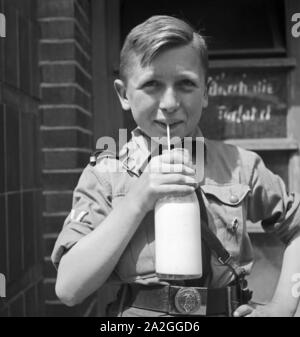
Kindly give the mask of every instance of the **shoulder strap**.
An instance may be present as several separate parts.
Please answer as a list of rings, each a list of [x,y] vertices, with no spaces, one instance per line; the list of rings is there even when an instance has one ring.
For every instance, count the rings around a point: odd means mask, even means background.
[[[208,218],[206,208],[203,199],[202,192],[199,186],[195,191],[199,202],[201,215],[201,226],[202,236],[207,245],[210,249],[212,251],[216,254],[218,260],[221,264],[226,265],[230,268],[237,278],[244,270],[238,266],[232,261],[230,253],[227,251],[221,242],[217,237],[211,230],[208,225]]]

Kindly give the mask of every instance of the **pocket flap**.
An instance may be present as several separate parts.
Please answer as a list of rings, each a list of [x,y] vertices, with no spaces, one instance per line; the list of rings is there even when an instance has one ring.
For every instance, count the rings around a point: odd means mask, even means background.
[[[206,195],[210,195],[214,197],[223,203],[230,206],[235,206],[240,204],[250,191],[250,187],[248,185],[238,184],[234,184],[230,185],[202,185],[201,188]]]

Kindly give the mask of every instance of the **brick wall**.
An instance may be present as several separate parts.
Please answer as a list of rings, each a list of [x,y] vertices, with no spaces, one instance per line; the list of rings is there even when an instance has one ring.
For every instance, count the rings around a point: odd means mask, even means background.
[[[35,21],[35,1],[22,1],[0,0],[0,12],[6,16],[6,38],[0,38],[0,179],[0,272],[6,276],[6,298],[0,298],[0,316],[34,316],[43,315],[42,253],[41,249],[40,214],[41,189],[39,159],[39,116],[38,112],[39,94],[39,89],[37,37],[38,31]]]
[[[46,315],[51,316],[95,315],[96,303],[93,295],[81,305],[73,308],[69,308],[61,304],[57,298],[54,291],[56,272],[50,260],[50,256],[58,233],[71,207],[72,192],[84,167],[88,162],[90,153],[93,145],[91,97],[91,9],[89,0],[38,0],[38,20],[41,33],[39,47],[39,61],[41,80],[40,88],[41,96],[40,112],[41,120],[42,181],[43,189],[42,221],[44,236],[44,285],[46,300]]]

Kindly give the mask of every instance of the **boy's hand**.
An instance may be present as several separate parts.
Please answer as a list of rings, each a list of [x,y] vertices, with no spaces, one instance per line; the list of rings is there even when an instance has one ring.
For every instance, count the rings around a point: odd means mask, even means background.
[[[136,202],[140,209],[146,213],[153,209],[157,200],[165,196],[171,195],[174,196],[185,195],[194,191],[197,184],[195,177],[195,172],[188,157],[188,152],[176,149],[170,151],[166,151],[161,155],[152,158],[142,174],[130,190],[127,196],[131,202]]]
[[[265,305],[251,304],[243,305],[241,306],[236,309],[233,315],[235,317],[284,317],[293,316],[289,313],[285,312],[280,304],[269,302],[271,303],[269,303]]]

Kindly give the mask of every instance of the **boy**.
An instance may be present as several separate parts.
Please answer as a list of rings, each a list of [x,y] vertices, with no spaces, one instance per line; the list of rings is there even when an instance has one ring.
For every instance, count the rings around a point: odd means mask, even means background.
[[[281,179],[267,170],[259,156],[251,152],[219,142],[205,140],[205,175],[200,184],[207,224],[230,254],[232,263],[245,273],[249,273],[253,260],[251,245],[246,228],[246,219],[256,222],[261,220],[265,230],[277,233],[287,246],[284,256],[281,275],[274,296],[269,304],[255,308],[243,303],[237,291],[237,280],[230,265],[222,264],[208,247],[204,246],[203,255],[204,273],[200,280],[177,282],[161,281],[155,273],[153,209],[157,200],[165,196],[182,195],[193,192],[198,187],[194,169],[184,152],[180,153],[175,151],[156,155],[150,152],[151,137],[165,137],[168,123],[172,137],[201,136],[198,126],[203,108],[207,106],[207,72],[208,66],[206,45],[202,37],[183,21],[167,16],[154,16],[132,30],[125,41],[121,54],[120,79],[115,81],[115,87],[124,111],[130,109],[138,126],[132,133],[132,138],[120,155],[120,159],[99,157],[95,166],[87,165],[74,192],[73,207],[57,240],[52,256],[53,262],[58,268],[56,291],[59,298],[68,306],[79,303],[106,282],[117,282],[123,284],[115,303],[109,306],[109,315],[138,316],[166,316],[203,313],[209,315],[260,316],[293,316],[298,304],[298,297],[292,295],[292,276],[300,272],[300,207],[300,196],[287,193]],[[192,310],[180,306],[177,295],[180,291],[206,293],[207,297],[204,307],[201,298],[193,297]],[[160,170],[145,169],[154,167]],[[114,170],[117,163],[119,170]]]

